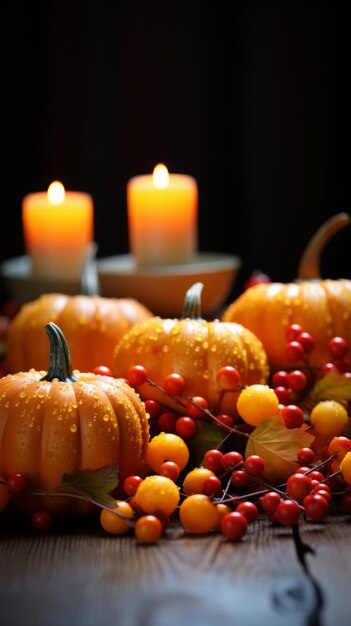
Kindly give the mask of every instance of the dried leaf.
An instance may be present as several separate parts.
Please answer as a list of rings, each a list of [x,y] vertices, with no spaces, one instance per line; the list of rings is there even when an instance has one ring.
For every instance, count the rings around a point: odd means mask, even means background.
[[[245,451],[245,457],[254,454],[261,456],[265,463],[264,478],[270,482],[285,481],[297,468],[296,456],[299,449],[305,447],[309,447],[315,438],[302,429],[288,429],[280,415],[268,418],[251,433]]]
[[[320,380],[319,379],[310,393],[311,400],[316,403],[322,400],[335,400],[341,402],[351,400],[351,378],[347,378],[342,374],[335,371],[331,371]]]
[[[102,505],[111,508],[115,508],[115,499],[109,494],[118,486],[118,463],[112,463],[94,470],[86,469],[73,474],[63,474],[62,481],[60,488],[64,491],[68,491],[84,497],[88,500],[98,505]]]

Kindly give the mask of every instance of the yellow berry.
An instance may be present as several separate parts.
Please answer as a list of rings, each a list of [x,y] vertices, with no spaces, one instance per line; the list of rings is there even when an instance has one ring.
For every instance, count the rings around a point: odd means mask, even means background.
[[[229,506],[223,503],[218,503],[217,506],[218,518],[216,524],[214,528],[216,530],[221,531],[221,522],[224,516],[232,510]]]
[[[145,513],[152,514],[160,511],[169,516],[175,509],[178,504],[180,497],[179,489],[176,485],[170,478],[158,475],[154,475],[152,476],[147,476],[139,486],[135,495],[135,500],[138,505]]]
[[[267,385],[261,384],[253,384],[242,390],[237,401],[237,410],[241,418],[247,423],[253,426],[258,426],[266,419],[279,413],[279,400],[273,389]]]
[[[116,500],[116,508],[109,510],[103,509],[100,514],[100,522],[105,531],[111,534],[125,534],[131,527],[131,523],[134,516],[134,512],[130,505],[126,502],[121,500]]]
[[[146,454],[146,462],[153,471],[159,472],[161,465],[166,461],[172,461],[176,463],[181,471],[187,465],[189,458],[189,450],[183,439],[175,434],[162,432],[159,434],[154,436],[149,443]]]
[[[207,495],[200,494],[195,494],[187,497],[182,503],[179,510],[179,515],[180,521],[184,528],[191,533],[206,533],[215,528],[218,518],[218,511],[216,506]]]
[[[187,473],[184,479],[182,487],[183,491],[186,495],[190,495],[198,493],[204,493],[204,483],[206,479],[210,476],[215,476],[215,473],[213,471],[203,467],[199,467],[192,470]]]
[[[319,401],[313,408],[310,414],[310,421],[317,433],[326,436],[337,436],[341,434],[348,422],[348,414],[344,406],[340,403],[334,400]]]
[[[351,452],[347,452],[340,464],[340,469],[343,477],[346,483],[351,484]]]

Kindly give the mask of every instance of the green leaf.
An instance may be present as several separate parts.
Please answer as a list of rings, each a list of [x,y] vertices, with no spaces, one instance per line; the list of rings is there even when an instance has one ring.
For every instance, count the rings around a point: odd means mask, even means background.
[[[225,435],[219,427],[212,424],[209,424],[200,420],[197,420],[197,430],[195,435],[191,442],[191,446],[194,452],[196,459],[196,463],[200,465],[207,450],[215,448],[221,443]]]
[[[314,439],[312,435],[299,428],[293,429],[288,429],[280,416],[275,416],[267,419],[254,430],[249,437],[245,452],[245,457],[254,454],[261,456],[264,460],[265,464],[264,477],[268,480],[273,482],[286,480],[298,467],[296,460],[297,453],[300,448],[309,447]]]
[[[315,403],[324,400],[346,401],[351,400],[351,378],[346,378],[340,373],[331,370],[326,376],[317,381],[314,387],[310,393],[310,397]]]
[[[93,470],[88,469],[82,470],[74,474],[63,474],[62,481],[60,487],[63,491],[68,491],[84,497],[88,500],[98,505],[102,505],[111,508],[115,508],[115,499],[109,494],[118,486],[118,463],[112,463]]]

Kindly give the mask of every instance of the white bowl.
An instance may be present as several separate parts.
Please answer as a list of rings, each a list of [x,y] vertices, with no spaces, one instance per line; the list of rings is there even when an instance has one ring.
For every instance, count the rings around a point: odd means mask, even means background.
[[[238,272],[241,266],[241,260],[238,256],[216,253],[199,253],[191,263],[175,265],[162,266],[138,267],[133,256],[129,254],[109,257],[97,260],[97,270],[100,292],[102,296],[111,297],[131,297],[135,298],[149,308],[155,315],[180,317],[182,311],[185,295],[189,287],[196,282],[202,282],[204,286],[202,294],[202,314],[206,317],[213,316],[220,312],[231,292]]]

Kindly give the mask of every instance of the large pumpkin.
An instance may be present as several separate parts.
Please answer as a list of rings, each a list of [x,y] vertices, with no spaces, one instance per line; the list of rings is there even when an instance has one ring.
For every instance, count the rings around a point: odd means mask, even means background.
[[[208,321],[201,319],[201,299],[202,283],[196,283],[187,291],[182,319],[164,319],[157,316],[136,324],[121,339],[115,348],[113,364],[114,376],[126,377],[132,365],[143,365],[147,370],[149,378],[160,386],[168,374],[175,372],[182,375],[186,381],[185,394],[189,396],[199,395],[206,398],[210,407],[218,413],[235,414],[237,392],[226,392],[223,397],[216,378],[217,371],[222,367],[228,365],[234,366],[240,371],[242,384],[265,383],[269,374],[266,355],[261,342],[251,331],[236,323],[225,323],[218,320]],[[179,411],[179,407],[156,388],[146,383],[137,388],[142,398],[155,399]]]
[[[152,313],[141,303],[133,299],[116,299],[97,296],[71,296],[55,293],[41,295],[38,299],[24,305],[9,325],[6,349],[7,368],[10,374],[34,368],[38,370],[46,369],[49,356],[48,343],[42,329],[48,322],[53,322],[60,327],[70,347],[71,358],[75,368],[85,371],[92,371],[96,366],[103,365],[111,367],[114,347],[121,337],[136,322],[151,317]]]
[[[323,280],[319,278],[320,256],[324,246],[337,231],[350,223],[350,217],[345,212],[336,215],[323,224],[311,240],[301,260],[296,282],[285,284],[276,282],[257,285],[246,290],[232,303],[227,307],[222,316],[223,321],[241,323],[257,335],[263,343],[272,370],[289,367],[293,364],[285,358],[286,334],[287,325],[298,323],[308,332],[312,334],[315,340],[315,347],[310,356],[311,363],[323,363],[330,359],[327,345],[330,338],[336,335],[343,337],[351,343],[351,280],[346,279],[332,280]]]
[[[148,417],[143,403],[130,386],[111,377],[77,372],[72,373],[68,348],[61,330],[54,324],[50,323],[46,326],[51,346],[48,372],[32,370],[6,376],[0,380],[0,475],[5,477],[14,472],[20,472],[27,478],[32,489],[57,490],[64,473],[74,473],[83,469],[95,469],[114,462],[119,462],[119,480],[121,484],[125,476],[142,471],[149,437]],[[44,509],[65,514],[72,511],[91,512],[91,507],[81,507],[69,498],[26,495],[19,495],[18,504],[26,510]]]

